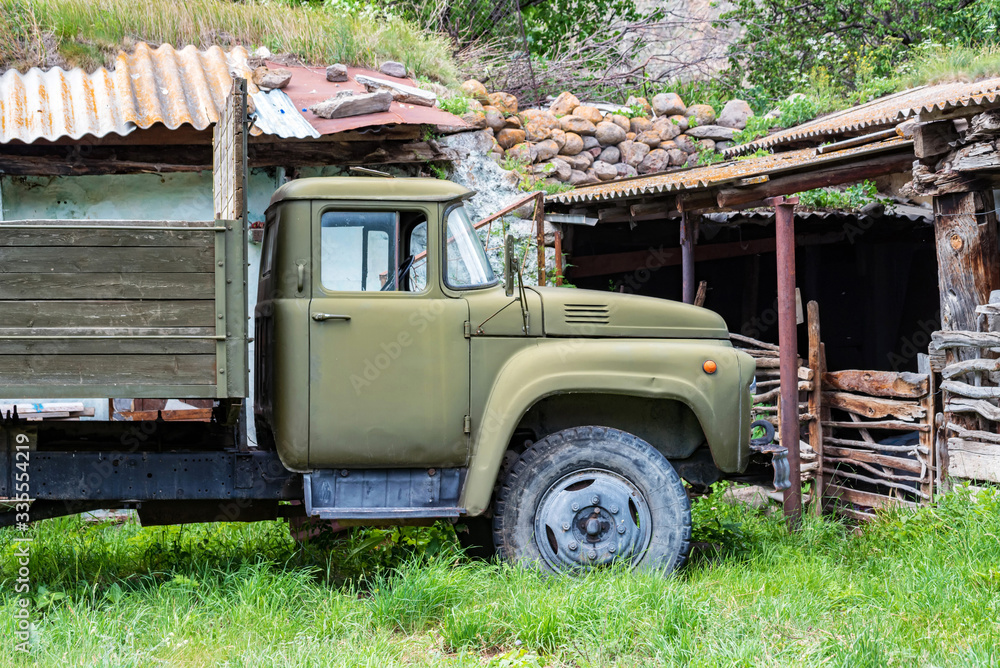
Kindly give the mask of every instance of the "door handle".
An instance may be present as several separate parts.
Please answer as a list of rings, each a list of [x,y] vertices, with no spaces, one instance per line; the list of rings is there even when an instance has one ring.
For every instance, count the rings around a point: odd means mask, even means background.
[[[347,315],[343,315],[326,313],[315,313],[311,316],[314,321],[321,322],[329,320],[351,321],[351,316]]]

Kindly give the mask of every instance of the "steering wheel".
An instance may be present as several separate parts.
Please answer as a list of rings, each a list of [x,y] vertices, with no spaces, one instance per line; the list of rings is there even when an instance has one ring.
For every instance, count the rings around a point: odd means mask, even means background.
[[[393,290],[396,286],[398,279],[405,276],[413,264],[414,260],[414,255],[409,255],[401,264],[393,276],[379,291],[388,291]]]

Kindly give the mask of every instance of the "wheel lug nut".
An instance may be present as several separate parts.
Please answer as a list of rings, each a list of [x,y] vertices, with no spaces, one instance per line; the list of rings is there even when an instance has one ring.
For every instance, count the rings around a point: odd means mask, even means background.
[[[614,505],[613,504],[610,508],[610,512],[613,514],[617,514],[619,510],[618,506]]]
[[[571,506],[571,508],[574,512],[579,510],[579,504],[577,503],[573,503]]]
[[[619,526],[618,529],[618,533],[620,534],[624,534],[625,532],[625,527],[623,526]]]
[[[614,553],[616,552],[616,547],[614,546],[610,546],[609,548],[609,552],[613,554]]]
[[[570,528],[570,524],[568,523],[563,523],[562,527],[563,531],[568,531]]]
[[[577,549],[578,545],[575,541],[569,543],[568,547],[571,551],[575,551]]]
[[[591,550],[588,555],[591,560],[592,560],[596,559],[597,555],[596,550]]]
[[[591,500],[593,506],[594,505],[598,505],[600,502],[600,497],[596,495],[594,495]]]

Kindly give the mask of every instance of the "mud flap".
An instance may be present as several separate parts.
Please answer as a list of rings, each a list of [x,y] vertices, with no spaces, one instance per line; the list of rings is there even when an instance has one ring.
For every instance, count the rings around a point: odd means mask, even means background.
[[[768,420],[755,420],[751,425],[751,430],[758,426],[764,430],[764,435],[757,438],[751,438],[750,443],[751,449],[762,454],[770,455],[772,467],[774,471],[773,480],[773,486],[777,492],[791,487],[790,474],[790,469],[787,456],[788,452],[787,448],[774,443],[775,428]]]

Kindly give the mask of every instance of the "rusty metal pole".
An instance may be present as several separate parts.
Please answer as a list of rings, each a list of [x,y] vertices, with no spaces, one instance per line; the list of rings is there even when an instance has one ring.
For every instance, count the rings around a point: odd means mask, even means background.
[[[557,226],[555,230],[554,242],[555,258],[556,286],[562,286],[563,282],[563,268],[562,245],[562,234],[561,229]]]
[[[802,509],[800,450],[799,446],[798,373],[796,297],[794,205],[798,202],[797,198],[776,197],[765,201],[775,209],[779,339],[780,395],[780,444],[788,450],[789,475],[792,485],[784,491],[783,508],[791,526],[796,528],[801,521]]]
[[[544,193],[540,192],[536,194],[535,215],[537,242],[538,286],[546,286],[546,271],[544,229]]]
[[[696,223],[688,219],[689,214],[685,211],[681,211],[680,239],[682,262],[682,301],[687,304],[693,304],[695,295],[694,260],[694,239],[696,232]]]

